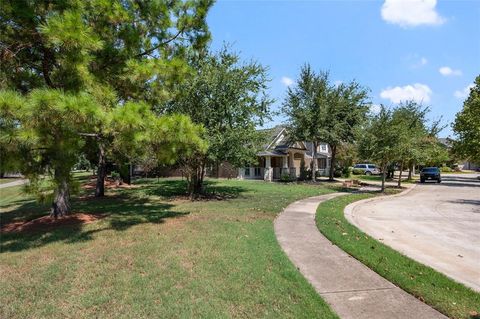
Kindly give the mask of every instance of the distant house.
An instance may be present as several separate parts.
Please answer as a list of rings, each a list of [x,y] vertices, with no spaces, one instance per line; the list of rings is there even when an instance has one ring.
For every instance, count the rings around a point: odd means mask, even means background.
[[[327,143],[320,143],[317,150],[316,159],[313,158],[313,142],[293,141],[289,138],[287,130],[285,126],[277,126],[271,129],[261,131],[265,133],[267,142],[262,146],[262,150],[257,153],[257,164],[247,167],[239,168],[237,176],[241,179],[256,179],[268,181],[278,180],[284,175],[289,175],[290,178],[294,179],[300,176],[302,168],[309,169],[314,159],[318,162],[318,173],[325,176],[329,175],[331,155],[330,148]]]
[[[459,169],[464,170],[478,170],[480,169],[480,165],[479,163],[475,163],[468,161],[462,161],[458,163],[458,165]],[[442,144],[449,150],[452,148],[452,140],[449,138],[438,138],[439,142]]]

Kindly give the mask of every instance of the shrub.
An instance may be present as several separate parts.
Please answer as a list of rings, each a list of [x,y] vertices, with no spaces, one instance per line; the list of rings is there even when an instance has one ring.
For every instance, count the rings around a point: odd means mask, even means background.
[[[312,171],[309,169],[304,168],[300,170],[300,173],[299,180],[307,180],[311,179],[312,175]]]
[[[363,175],[364,173],[365,172],[361,169],[353,169],[352,172],[354,175]]]
[[[451,168],[447,166],[443,166],[440,168],[441,172],[453,172],[453,168],[452,170]]]
[[[351,167],[344,167],[342,170],[342,176],[346,178],[352,177],[351,176],[353,168]]]
[[[337,167],[334,171],[334,172],[333,176],[339,178],[337,177],[341,177],[342,175],[342,171],[343,173],[342,169],[338,168]]]
[[[282,182],[292,182],[293,180],[291,176],[289,175],[291,174],[282,174],[280,180]]]
[[[111,174],[112,179],[115,180],[120,180],[120,173],[119,173],[116,171],[112,171]]]

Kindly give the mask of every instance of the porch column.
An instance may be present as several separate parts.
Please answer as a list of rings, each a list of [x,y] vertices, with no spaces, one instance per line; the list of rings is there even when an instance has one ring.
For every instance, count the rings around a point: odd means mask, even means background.
[[[271,157],[269,156],[265,156],[265,167],[264,180],[267,181],[272,181],[272,174],[271,161]]]
[[[282,170],[281,175],[288,174],[289,174],[288,158],[289,156],[287,155],[282,158]]]

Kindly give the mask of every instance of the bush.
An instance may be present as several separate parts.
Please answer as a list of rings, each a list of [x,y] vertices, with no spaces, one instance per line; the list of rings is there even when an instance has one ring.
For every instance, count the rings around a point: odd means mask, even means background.
[[[299,180],[310,180],[312,176],[312,171],[310,169],[306,169],[304,168],[305,169],[301,169],[300,173]]]
[[[333,176],[338,178],[339,177],[343,176],[342,175],[342,171],[343,173],[342,169],[338,168],[334,170],[334,172]]]
[[[344,167],[342,170],[342,176],[346,178],[352,177],[351,176],[353,168],[351,167]]]
[[[364,173],[365,172],[361,169],[353,169],[352,172],[354,175],[363,175]]]
[[[282,182],[292,182],[293,180],[290,175],[291,174],[282,174],[280,180]]]
[[[451,167],[446,166],[442,166],[440,169],[441,172],[453,172],[453,169],[449,168]]]
[[[111,176],[113,180],[120,180],[120,173],[119,173],[116,171],[112,171]]]

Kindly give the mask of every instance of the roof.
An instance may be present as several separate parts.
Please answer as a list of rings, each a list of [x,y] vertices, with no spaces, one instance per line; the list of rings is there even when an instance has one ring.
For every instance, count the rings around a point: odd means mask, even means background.
[[[438,140],[440,143],[448,148],[451,148],[452,146],[452,140],[449,138],[438,138]]]
[[[278,125],[272,128],[268,129],[257,130],[264,135],[264,143],[261,147],[262,151],[256,154],[259,156],[283,156],[287,155],[287,149],[294,149],[303,151],[307,150],[305,143],[301,141],[291,141],[288,136],[287,129],[286,125]]]

